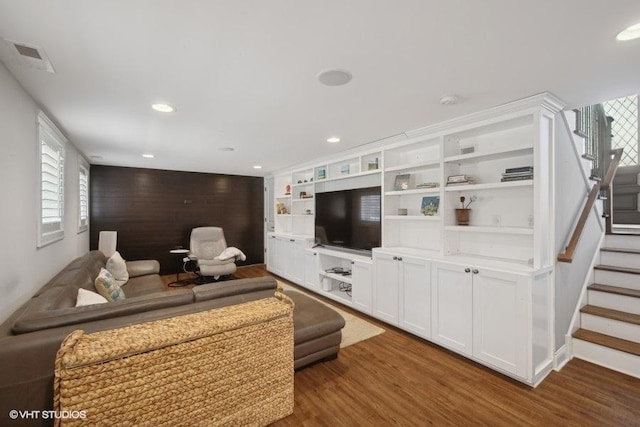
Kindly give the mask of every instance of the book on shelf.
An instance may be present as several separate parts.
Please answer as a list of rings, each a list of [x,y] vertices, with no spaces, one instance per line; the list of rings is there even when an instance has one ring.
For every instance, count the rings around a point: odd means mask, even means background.
[[[533,175],[531,174],[532,175],[512,176],[504,176],[501,180],[501,182],[507,182],[525,180],[529,180],[533,179]]]
[[[449,187],[454,186],[469,185],[477,183],[472,178],[471,180],[458,182],[448,182],[447,185]]]
[[[523,166],[525,167],[521,167],[509,168],[505,169],[505,173],[509,173],[528,172],[533,172],[533,166]]]
[[[463,174],[459,174],[461,175],[454,175],[448,176],[447,181],[448,185],[449,183],[460,182],[464,182],[468,181],[473,180],[473,177],[469,175]]]
[[[421,208],[421,213],[426,216],[433,216],[437,215],[438,211],[439,203],[439,197],[437,196],[422,197]]]
[[[435,182],[424,182],[426,183],[421,183],[416,185],[416,188],[422,189],[425,188],[437,188],[439,185],[439,183]]]

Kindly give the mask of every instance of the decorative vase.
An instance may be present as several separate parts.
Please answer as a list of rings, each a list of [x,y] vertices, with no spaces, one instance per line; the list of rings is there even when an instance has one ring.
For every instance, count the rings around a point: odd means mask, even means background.
[[[463,226],[467,226],[469,225],[471,209],[470,209],[458,208],[460,209],[455,209],[456,215],[456,219],[457,225]]]

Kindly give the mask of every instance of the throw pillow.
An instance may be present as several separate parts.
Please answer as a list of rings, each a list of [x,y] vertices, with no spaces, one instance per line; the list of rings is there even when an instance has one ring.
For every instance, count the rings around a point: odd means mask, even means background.
[[[106,298],[109,301],[117,301],[125,299],[125,295],[123,291],[120,287],[118,283],[110,272],[103,267],[95,280],[95,287],[99,294]]]
[[[78,291],[77,299],[75,307],[90,305],[108,303],[107,299],[100,295],[94,292],[81,288],[79,288]]]
[[[129,280],[129,274],[127,269],[125,260],[121,256],[117,250],[107,261],[106,265],[106,269],[111,273],[121,287],[123,285]]]

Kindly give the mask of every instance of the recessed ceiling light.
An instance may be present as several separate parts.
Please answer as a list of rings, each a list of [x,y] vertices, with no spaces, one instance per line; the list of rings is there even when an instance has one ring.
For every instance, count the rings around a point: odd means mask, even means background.
[[[620,32],[615,38],[619,41],[626,41],[635,39],[640,38],[640,23],[631,26]]]
[[[459,97],[456,95],[445,95],[440,98],[440,103],[443,105],[455,105],[459,101]]]
[[[167,113],[174,112],[175,110],[176,109],[172,106],[168,104],[160,103],[156,103],[151,106],[152,108],[153,109],[159,112]]]
[[[142,157],[147,158],[152,158],[156,157],[154,155],[149,153],[144,153],[146,154],[142,154]]]
[[[332,143],[336,143],[340,142],[340,138],[338,137],[331,137],[327,139],[327,142]]]
[[[323,84],[329,86],[337,86],[344,85],[348,83],[352,80],[352,75],[349,71],[343,70],[328,70],[321,72],[318,76],[319,81]]]
[[[260,165],[254,165],[253,168],[256,169],[262,169],[262,166]]]
[[[235,150],[235,149],[231,147],[221,147],[217,149],[220,151],[229,152],[231,152]]]

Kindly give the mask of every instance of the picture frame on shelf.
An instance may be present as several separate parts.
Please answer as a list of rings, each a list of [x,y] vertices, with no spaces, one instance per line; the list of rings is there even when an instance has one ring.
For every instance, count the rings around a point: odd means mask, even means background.
[[[324,168],[319,168],[317,172],[317,178],[318,180],[322,180],[326,179],[326,169]]]
[[[400,191],[407,190],[409,189],[409,185],[410,179],[411,174],[400,174],[395,177],[394,187],[394,191]]]
[[[435,216],[438,214],[439,202],[439,196],[426,196],[422,198],[421,207],[421,213],[426,216]]]

